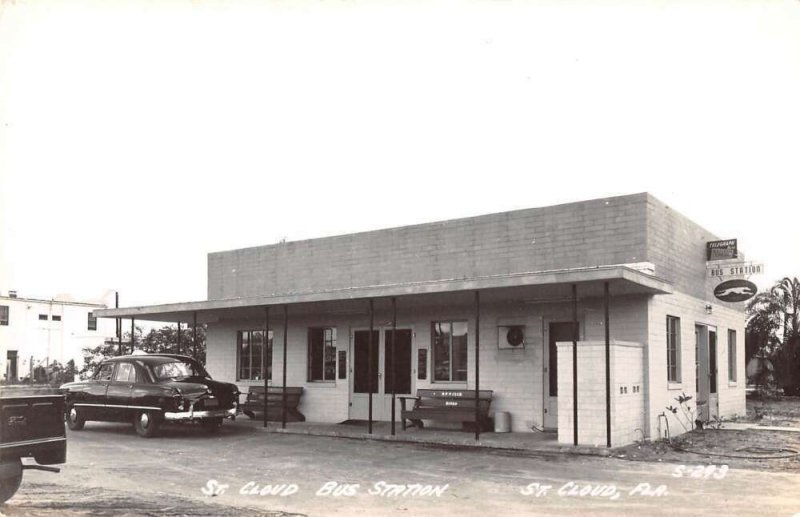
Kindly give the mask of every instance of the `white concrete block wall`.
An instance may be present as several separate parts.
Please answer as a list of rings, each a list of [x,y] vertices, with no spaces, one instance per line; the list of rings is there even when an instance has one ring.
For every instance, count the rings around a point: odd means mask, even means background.
[[[718,387],[720,416],[724,418],[746,415],[746,387],[745,336],[746,322],[743,315],[737,311],[728,310],[725,320],[728,327],[718,327],[717,349],[718,355]],[[736,372],[735,381],[729,381],[729,365],[728,332],[729,328],[736,331]]]
[[[639,343],[646,342],[648,333],[647,326],[647,308],[648,296],[644,295],[615,296],[612,290],[609,304],[610,338],[614,340],[621,340]],[[605,341],[603,298],[591,298],[584,301],[580,306],[584,307],[586,325],[585,340]]]
[[[325,382],[307,382],[307,338],[308,328],[312,326],[337,326],[337,361],[339,350],[348,350],[350,325],[347,320],[332,321],[329,317],[322,317],[309,320],[306,316],[299,318],[291,318],[287,342],[287,386],[302,386],[304,390],[298,409],[305,415],[307,421],[326,422],[340,422],[348,419],[348,404],[349,400],[348,379]],[[207,338],[207,369],[213,378],[237,383],[241,392],[246,393],[251,385],[262,386],[264,381],[237,380],[236,336],[237,330],[250,330],[263,328],[263,320],[241,320],[208,325]],[[273,333],[272,378],[268,383],[273,386],[283,386],[283,334],[282,315],[279,319],[275,314],[271,327]]]
[[[680,293],[652,297],[648,307],[649,333],[647,356],[648,370],[648,437],[654,439],[664,436],[666,425],[659,423],[659,415],[664,414],[669,421],[669,431],[674,436],[685,432],[684,425],[690,425],[683,419],[679,420],[681,412],[676,415],[666,410],[667,406],[678,407],[677,397],[684,393],[693,397],[690,404],[696,411],[695,338],[695,323],[717,327],[717,353],[719,408],[720,416],[727,418],[746,414],[745,388],[746,384],[744,355],[745,317],[742,311],[729,308],[713,302],[711,315],[706,312],[706,301]],[[681,379],[679,383],[668,383],[667,378],[666,315],[679,317],[681,321],[681,355],[680,359]],[[727,334],[729,328],[735,330],[737,335],[737,383],[728,383],[728,357]]]
[[[611,349],[612,401],[612,446],[625,445],[644,438],[645,432],[645,394],[647,389],[644,383],[644,370],[645,366],[644,353],[645,345],[637,343],[618,343]]]
[[[519,432],[530,431],[534,425],[538,427],[542,427],[543,399],[543,342],[541,321],[528,306],[520,305],[490,306],[482,308],[481,327],[481,339],[480,388],[494,390],[491,409],[491,413],[502,411],[511,413],[512,430]],[[498,349],[498,325],[525,324],[525,335],[524,348],[520,350]],[[469,385],[474,387],[474,348],[468,359],[468,375]],[[472,348],[475,342],[470,342]]]
[[[640,439],[644,422],[644,387],[643,382],[644,346],[637,343],[613,341],[610,345],[611,429],[612,446],[624,445]],[[605,341],[580,341],[578,345],[578,444],[605,447],[607,443],[605,360]],[[559,388],[558,409],[558,443],[574,444],[574,408],[572,366],[573,346],[572,342],[559,342],[558,347]]]
[[[311,292],[374,285],[387,285],[453,278],[473,278],[491,275],[640,262],[648,259],[648,209],[655,202],[650,195],[642,194],[609,198],[388,229],[212,253],[208,255],[208,300],[286,293]]]
[[[586,342],[578,342],[578,444],[597,444],[605,440],[605,399],[604,382],[600,378],[601,370],[597,367],[603,364],[603,350]],[[573,344],[569,342],[558,342],[558,369],[559,373],[558,384],[559,393],[558,402],[558,439],[561,444],[574,444],[574,408],[572,372]]]

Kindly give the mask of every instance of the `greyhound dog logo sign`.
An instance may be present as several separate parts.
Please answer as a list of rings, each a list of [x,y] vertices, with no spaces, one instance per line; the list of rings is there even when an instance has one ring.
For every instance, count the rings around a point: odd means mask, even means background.
[[[714,296],[718,299],[725,302],[743,302],[753,297],[758,290],[756,285],[752,282],[742,279],[733,279],[720,283],[714,290]]]

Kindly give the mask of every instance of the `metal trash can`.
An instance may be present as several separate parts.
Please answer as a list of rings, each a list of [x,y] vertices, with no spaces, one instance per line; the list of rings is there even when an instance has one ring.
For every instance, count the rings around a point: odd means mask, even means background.
[[[511,431],[511,416],[509,412],[494,412],[494,432],[499,433],[506,433]]]

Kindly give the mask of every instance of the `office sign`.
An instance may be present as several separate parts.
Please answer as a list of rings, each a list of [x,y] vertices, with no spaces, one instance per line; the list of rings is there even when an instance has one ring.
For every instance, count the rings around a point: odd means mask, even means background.
[[[764,265],[760,263],[748,262],[743,262],[734,264],[716,265],[708,267],[709,278],[723,279],[729,277],[749,276],[756,274],[760,274],[764,272]]]
[[[714,290],[714,296],[721,301],[734,303],[746,301],[754,296],[757,292],[757,286],[753,283],[747,280],[741,279],[732,279],[720,283]]]
[[[725,260],[738,258],[737,239],[728,239],[730,240],[713,241],[707,242],[707,261],[721,260]]]

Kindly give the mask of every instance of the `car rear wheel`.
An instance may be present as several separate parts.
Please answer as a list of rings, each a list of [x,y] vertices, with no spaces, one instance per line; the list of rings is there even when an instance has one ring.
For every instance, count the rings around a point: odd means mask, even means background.
[[[157,415],[155,413],[147,411],[141,411],[135,416],[134,425],[135,429],[138,435],[142,437],[149,438],[156,435],[159,427],[159,423]]]
[[[0,470],[9,472],[4,475],[0,476],[0,504],[4,503],[16,493],[21,483],[23,472],[21,466],[21,460],[16,459],[16,461],[7,463],[0,465]]]
[[[209,433],[215,433],[219,431],[223,423],[223,418],[209,418],[201,420],[201,425],[204,430]]]
[[[84,428],[85,423],[85,419],[80,410],[74,406],[70,406],[67,412],[67,424],[70,430],[80,430]]]

